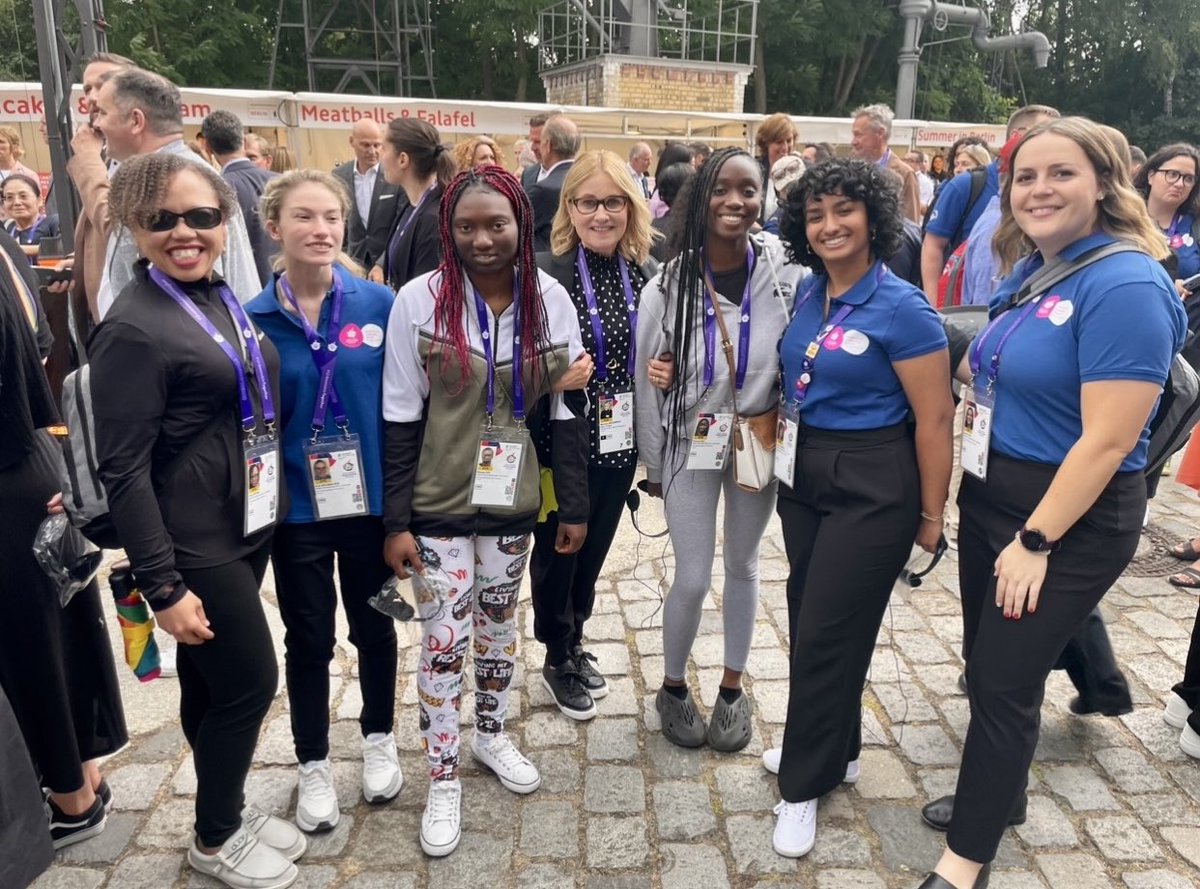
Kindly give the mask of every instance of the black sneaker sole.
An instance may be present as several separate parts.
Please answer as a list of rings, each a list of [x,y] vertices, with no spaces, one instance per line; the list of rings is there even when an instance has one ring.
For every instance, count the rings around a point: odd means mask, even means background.
[[[597,709],[593,700],[592,706],[586,710],[580,710],[572,708],[566,705],[558,698],[550,682],[543,676],[541,676],[541,681],[546,690],[549,692],[557,707],[564,715],[573,720],[580,721],[588,721],[594,718],[597,714]]]

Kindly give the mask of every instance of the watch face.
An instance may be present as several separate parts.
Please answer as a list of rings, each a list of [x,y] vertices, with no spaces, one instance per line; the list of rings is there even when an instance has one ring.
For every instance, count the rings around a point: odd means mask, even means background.
[[[1039,552],[1048,549],[1048,544],[1045,536],[1042,532],[1031,529],[1023,529],[1020,534],[1020,541],[1023,546],[1030,551]]]

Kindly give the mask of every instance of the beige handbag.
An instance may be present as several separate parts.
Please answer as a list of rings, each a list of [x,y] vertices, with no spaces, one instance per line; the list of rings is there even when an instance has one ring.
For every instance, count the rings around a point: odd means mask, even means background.
[[[734,445],[734,479],[739,488],[752,493],[762,492],[774,479],[774,455],[777,439],[777,408],[753,417],[741,416],[737,402],[736,370],[732,346],[714,287],[706,275],[705,285],[714,311],[722,342],[721,346],[728,366],[734,413],[733,441]]]

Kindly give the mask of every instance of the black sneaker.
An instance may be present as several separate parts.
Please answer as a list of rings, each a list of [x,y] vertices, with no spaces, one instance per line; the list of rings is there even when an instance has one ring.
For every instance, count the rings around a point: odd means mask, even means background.
[[[592,665],[599,661],[596,656],[584,650],[582,645],[575,645],[571,651],[571,657],[583,683],[594,700],[600,700],[609,694],[609,688],[603,675]]]
[[[49,813],[49,826],[54,849],[58,850],[97,835],[105,829],[107,816],[102,799],[98,795],[89,810],[81,815],[68,815],[62,812],[52,799],[47,799],[47,809]]]
[[[552,695],[560,711],[569,718],[580,721],[591,720],[597,712],[594,700],[585,685],[573,658],[569,658],[565,662],[557,666],[545,664],[542,669],[542,683]]]
[[[107,813],[111,810],[113,803],[113,794],[106,780],[102,778],[99,786],[95,793],[101,801],[105,811]]]

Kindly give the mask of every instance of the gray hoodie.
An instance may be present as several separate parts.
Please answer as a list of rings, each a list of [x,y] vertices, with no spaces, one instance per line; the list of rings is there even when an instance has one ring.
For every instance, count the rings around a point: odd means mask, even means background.
[[[662,482],[662,469],[668,448],[667,425],[676,398],[684,397],[687,420],[679,439],[686,442],[700,412],[732,412],[732,386],[727,362],[721,350],[720,333],[718,328],[712,387],[705,392],[702,381],[704,363],[703,310],[695,313],[688,367],[676,366],[676,384],[666,393],[650,384],[647,374],[648,359],[670,349],[676,312],[676,297],[679,263],[678,258],[663,267],[641,292],[637,341],[638,364],[635,385],[635,429],[639,453],[651,482]],[[738,394],[738,407],[743,416],[758,415],[777,406],[779,394],[779,366],[778,343],[790,318],[795,293],[809,273],[804,266],[789,264],[781,242],[775,235],[761,233],[751,237],[759,258],[754,267],[751,288],[751,323],[748,366],[743,387]],[[734,348],[734,363],[738,355],[739,306],[722,299],[719,304]]]

